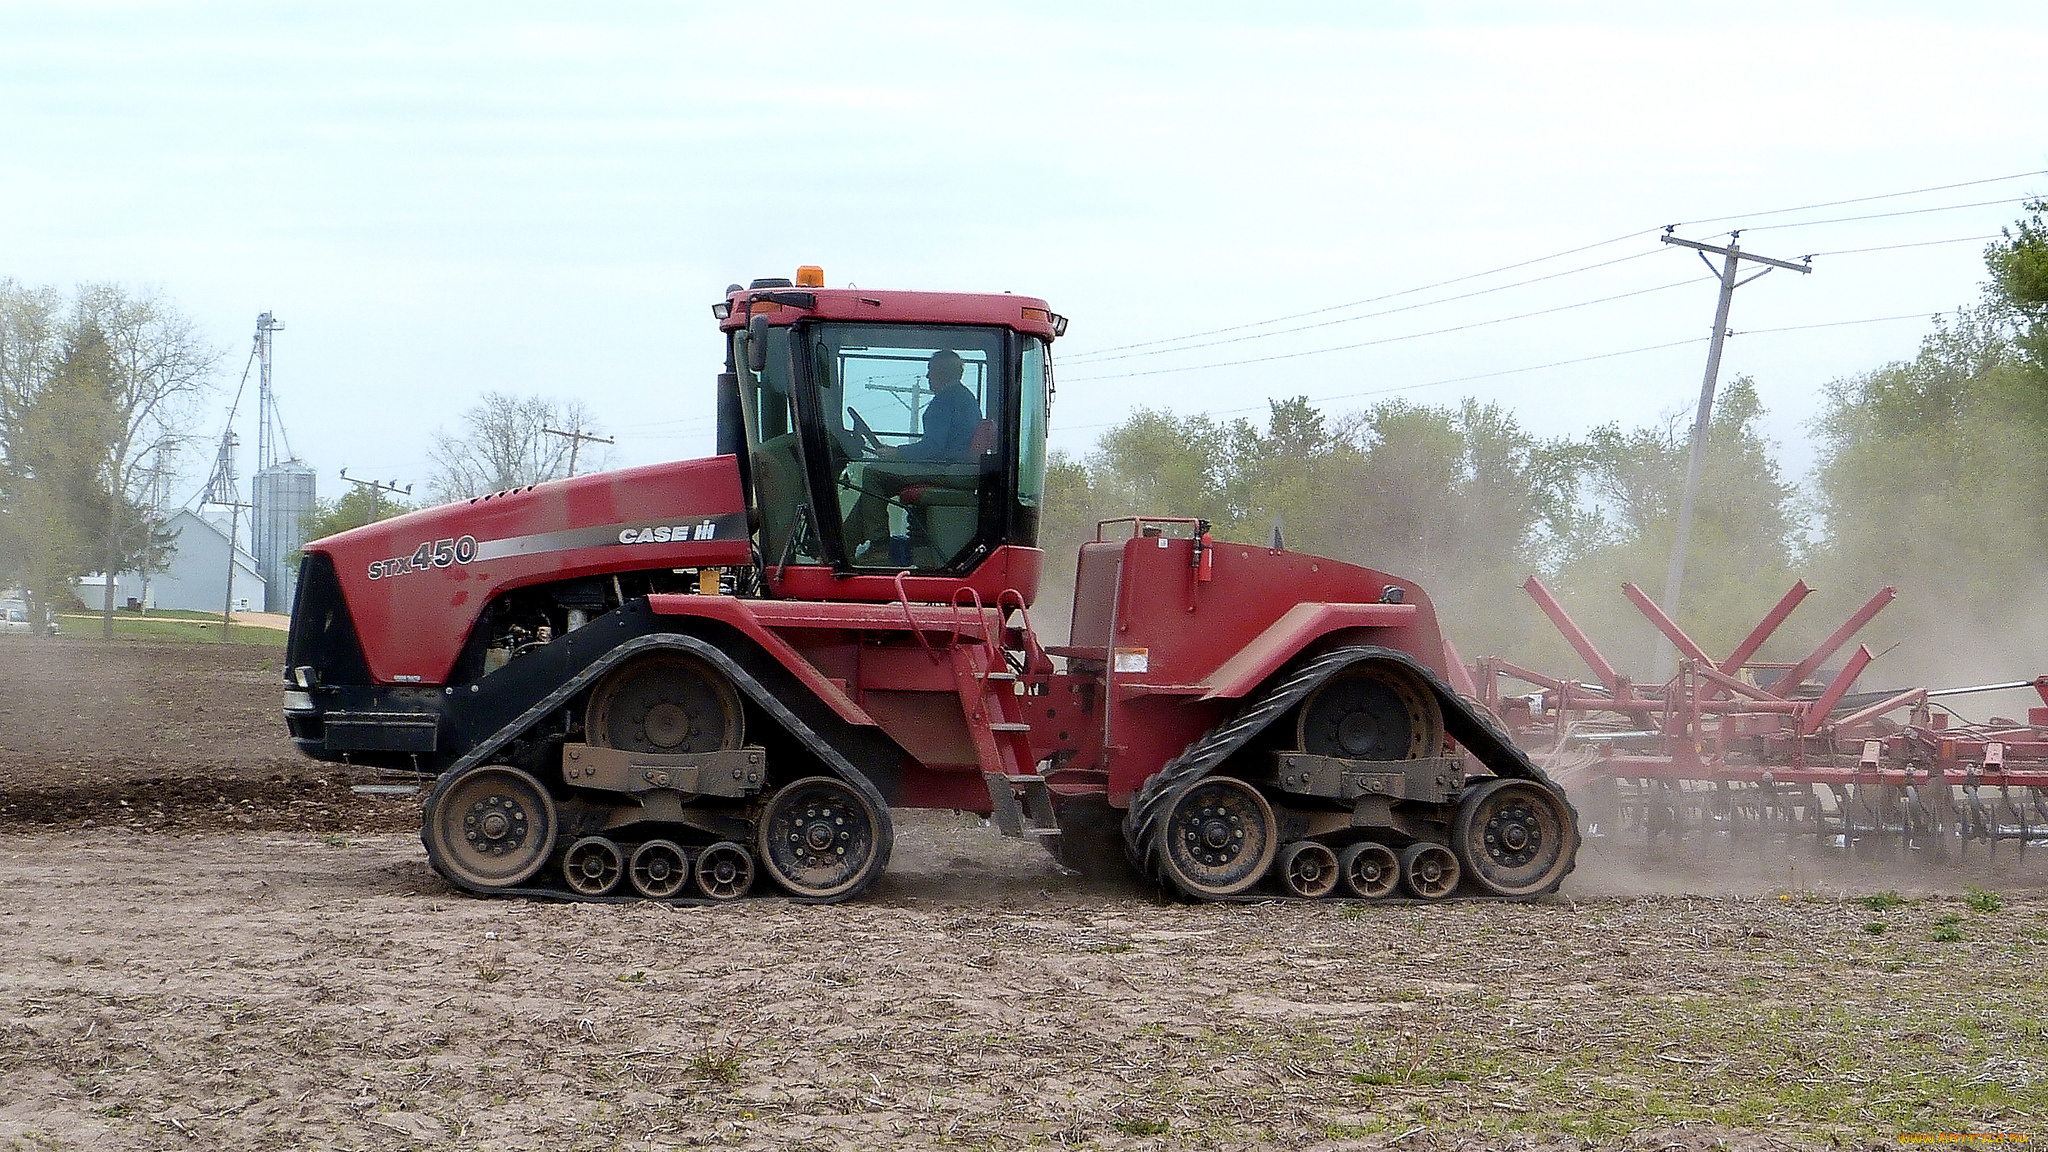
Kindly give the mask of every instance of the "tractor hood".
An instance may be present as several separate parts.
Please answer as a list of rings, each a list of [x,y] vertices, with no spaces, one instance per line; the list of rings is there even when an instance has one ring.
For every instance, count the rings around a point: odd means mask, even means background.
[[[575,577],[646,569],[744,565],[752,559],[745,505],[735,460],[730,456],[652,465],[538,484],[404,515],[311,542],[304,551],[331,557],[373,679],[379,683],[443,684],[482,609],[496,596],[513,588]]]

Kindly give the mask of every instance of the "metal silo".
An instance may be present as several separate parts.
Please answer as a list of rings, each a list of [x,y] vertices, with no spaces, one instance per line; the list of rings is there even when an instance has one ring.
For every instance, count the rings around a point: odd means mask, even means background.
[[[252,516],[252,540],[258,572],[265,581],[265,612],[290,613],[296,585],[291,560],[307,538],[305,522],[315,506],[316,486],[314,469],[293,459],[258,470],[253,479]]]

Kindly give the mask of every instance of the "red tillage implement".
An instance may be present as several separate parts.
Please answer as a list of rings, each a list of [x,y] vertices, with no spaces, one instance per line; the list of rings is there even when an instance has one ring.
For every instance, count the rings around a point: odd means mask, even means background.
[[[1832,671],[1821,669],[1894,598],[1894,588],[1883,588],[1797,663],[1763,662],[1752,659],[1811,590],[1802,582],[1794,585],[1725,659],[1713,659],[1635,585],[1623,585],[1628,598],[1679,652],[1678,672],[1664,684],[1638,685],[1623,677],[1536,577],[1523,586],[1593,673],[1593,683],[1546,675],[1493,656],[1476,663],[1473,690],[1526,749],[1572,792],[1591,827],[1626,827],[1646,835],[1808,833],[1852,849],[1901,845],[1945,856],[2025,850],[2029,842],[2048,837],[2048,678],[1956,688],[1854,693],[1850,690],[1873,656],[1860,644]],[[2044,706],[2030,708],[2026,719],[1961,724],[1932,701],[1940,697],[2027,687],[2040,693]]]

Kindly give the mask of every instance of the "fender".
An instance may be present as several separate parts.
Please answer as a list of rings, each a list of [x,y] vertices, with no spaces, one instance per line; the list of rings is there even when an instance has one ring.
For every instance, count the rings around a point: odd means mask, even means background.
[[[825,603],[679,594],[658,594],[647,598],[649,609],[657,618],[706,620],[725,624],[756,644],[848,724],[874,728],[878,722],[837,683],[829,678],[784,639],[780,631],[795,629],[844,629],[876,634],[912,634],[934,647],[960,642],[980,644],[1001,633],[1002,615],[989,608],[901,603]]]
[[[1398,627],[1412,623],[1420,611],[1418,604],[1344,603],[1304,603],[1293,606],[1249,644],[1238,651],[1210,674],[1201,700],[1238,699],[1253,691],[1314,641],[1335,632],[1355,629]]]

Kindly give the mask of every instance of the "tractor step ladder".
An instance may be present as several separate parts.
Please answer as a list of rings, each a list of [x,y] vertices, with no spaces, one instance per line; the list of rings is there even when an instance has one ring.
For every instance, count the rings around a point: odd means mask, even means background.
[[[983,773],[992,803],[991,820],[1004,835],[1014,837],[1052,838],[1061,834],[1052,805],[1050,791],[1042,775],[1008,776],[998,773]]]
[[[1016,693],[1017,675],[1000,666],[1001,652],[965,643],[952,650],[956,680],[991,802],[990,820],[1008,837],[1056,838],[1060,833],[1045,777],[1038,775],[1030,738],[1032,726],[1022,719],[1023,698]]]

